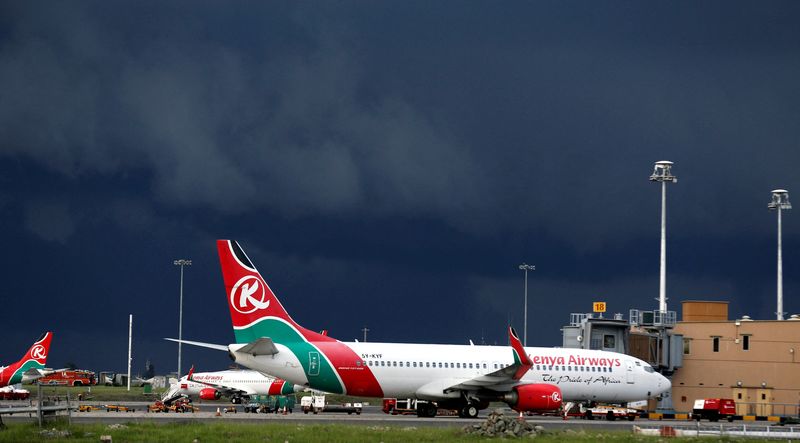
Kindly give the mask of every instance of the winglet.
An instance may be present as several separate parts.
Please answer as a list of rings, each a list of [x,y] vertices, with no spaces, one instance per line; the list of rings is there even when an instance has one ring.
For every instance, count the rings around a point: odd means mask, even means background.
[[[531,368],[533,364],[523,347],[513,327],[509,327],[509,337],[511,345],[515,364],[519,366],[512,378],[515,380],[519,380]]]
[[[189,371],[187,375],[187,380],[192,381],[192,377],[194,372],[194,366],[192,366]]]

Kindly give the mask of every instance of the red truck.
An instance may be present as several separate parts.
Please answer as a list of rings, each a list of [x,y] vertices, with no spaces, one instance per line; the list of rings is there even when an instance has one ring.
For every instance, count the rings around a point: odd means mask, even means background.
[[[94,372],[85,370],[64,370],[62,371],[58,371],[38,379],[38,383],[42,385],[57,385],[80,386],[88,386],[97,384],[97,380]]]
[[[722,418],[732,422],[736,414],[735,400],[731,399],[712,398],[710,399],[696,399],[692,411],[692,418],[698,421],[702,419],[707,419],[710,421],[715,422]]]

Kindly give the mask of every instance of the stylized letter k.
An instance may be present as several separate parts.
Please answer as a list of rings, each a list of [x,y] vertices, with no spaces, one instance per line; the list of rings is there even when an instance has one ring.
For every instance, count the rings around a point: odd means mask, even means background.
[[[248,283],[244,283],[241,288],[239,303],[240,308],[245,308],[248,306],[248,302],[253,305],[257,309],[265,309],[270,305],[270,300],[263,301],[257,300],[252,295],[258,290],[259,286],[258,280],[251,287]]]

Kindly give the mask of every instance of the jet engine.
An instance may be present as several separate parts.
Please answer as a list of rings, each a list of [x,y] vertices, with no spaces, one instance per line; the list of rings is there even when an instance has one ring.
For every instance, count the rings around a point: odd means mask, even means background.
[[[199,396],[201,399],[206,400],[218,400],[220,397],[220,392],[213,388],[205,388],[200,391]]]
[[[538,383],[515,386],[512,391],[503,396],[503,400],[513,409],[519,412],[537,412],[557,410],[562,404],[562,394],[560,388],[552,384]]]

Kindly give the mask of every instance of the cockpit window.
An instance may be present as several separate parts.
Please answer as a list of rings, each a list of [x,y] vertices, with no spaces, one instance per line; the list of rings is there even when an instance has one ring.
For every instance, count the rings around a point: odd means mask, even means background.
[[[649,365],[645,365],[644,367],[645,371],[649,373],[653,373],[655,372],[653,368]]]

